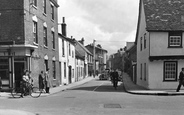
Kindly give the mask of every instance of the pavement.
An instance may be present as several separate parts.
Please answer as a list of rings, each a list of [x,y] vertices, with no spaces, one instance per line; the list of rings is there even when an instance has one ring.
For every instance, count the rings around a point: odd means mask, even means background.
[[[171,96],[184,95],[184,90],[182,89],[181,88],[180,92],[176,92],[176,88],[174,91],[173,89],[169,90],[153,90],[147,89],[134,83],[131,79],[127,73],[123,73],[123,84],[126,92],[130,93],[130,94],[145,95],[150,95],[165,96]]]

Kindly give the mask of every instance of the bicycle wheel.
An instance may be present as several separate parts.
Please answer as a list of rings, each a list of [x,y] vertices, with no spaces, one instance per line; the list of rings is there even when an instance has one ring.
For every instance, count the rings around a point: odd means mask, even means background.
[[[31,97],[36,98],[40,96],[41,94],[41,92],[38,87],[33,87],[32,86],[31,91],[30,93]]]
[[[12,97],[15,98],[20,98],[22,96],[21,89],[22,88],[13,88],[11,92]]]

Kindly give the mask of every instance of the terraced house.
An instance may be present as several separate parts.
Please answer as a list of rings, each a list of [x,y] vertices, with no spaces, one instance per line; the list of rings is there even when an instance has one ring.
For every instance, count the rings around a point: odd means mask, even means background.
[[[42,69],[44,72],[46,68],[50,68],[50,74],[53,87],[54,86],[59,85],[60,78],[58,78],[59,74],[58,47],[58,31],[57,8],[59,7],[56,0],[0,0],[0,59],[0,75],[2,78],[3,88],[6,89],[13,87],[19,87],[19,82],[22,78],[23,70],[27,69],[31,71],[31,76],[37,85],[38,75]]]
[[[137,49],[137,84],[145,87],[149,89],[176,89],[178,84],[177,80],[182,67],[184,67],[184,29],[184,0],[140,0],[139,11],[139,15],[138,22],[136,39]]]

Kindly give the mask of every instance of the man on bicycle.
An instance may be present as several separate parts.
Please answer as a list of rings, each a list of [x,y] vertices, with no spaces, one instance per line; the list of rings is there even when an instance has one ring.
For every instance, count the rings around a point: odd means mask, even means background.
[[[117,71],[115,69],[115,71],[111,73],[111,79],[113,83],[113,87],[116,89],[117,89],[118,79],[119,76]]]

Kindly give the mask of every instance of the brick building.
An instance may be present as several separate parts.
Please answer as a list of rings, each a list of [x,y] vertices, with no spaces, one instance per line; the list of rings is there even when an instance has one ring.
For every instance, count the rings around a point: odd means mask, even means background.
[[[31,75],[33,79],[35,84],[38,84],[38,75],[42,69],[44,72],[46,68],[50,68],[50,76],[53,86],[59,85],[60,78],[58,77],[60,73],[58,67],[59,69],[58,52],[58,31],[57,8],[59,7],[56,0],[0,0],[1,4],[0,5],[0,75],[2,78],[3,88],[6,89],[16,86],[19,87],[19,82],[22,78],[23,70],[27,69],[31,71]]]

